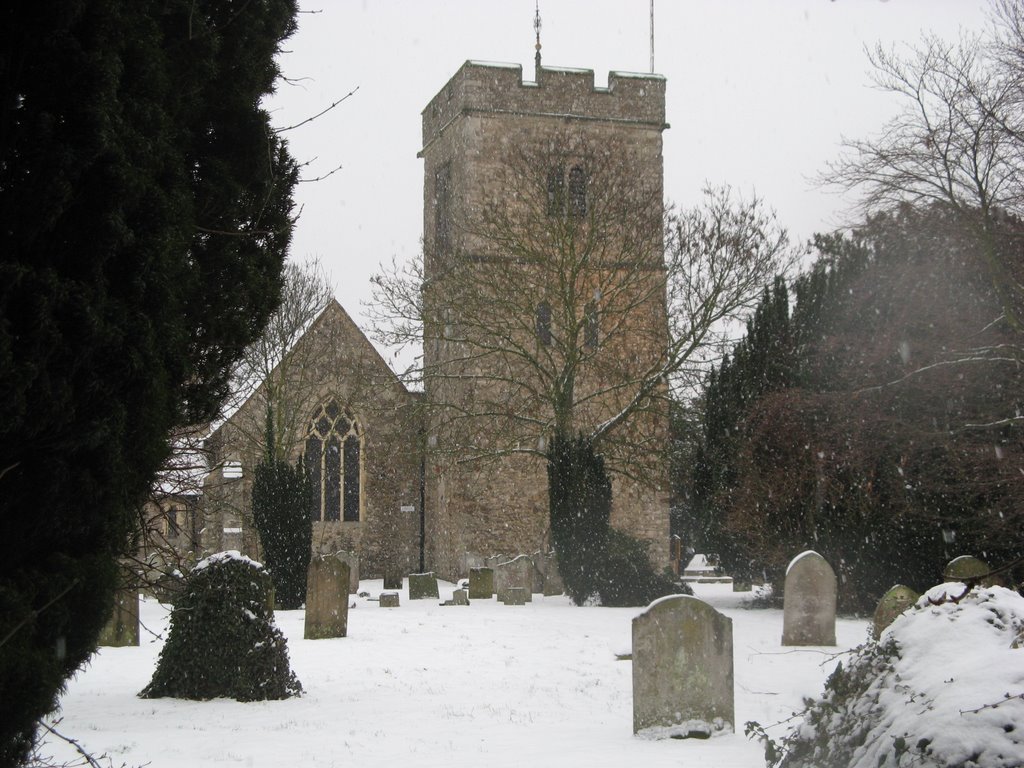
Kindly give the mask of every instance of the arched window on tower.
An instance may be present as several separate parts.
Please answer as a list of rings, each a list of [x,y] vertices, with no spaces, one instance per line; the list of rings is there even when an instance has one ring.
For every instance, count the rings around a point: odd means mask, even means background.
[[[582,167],[576,166],[570,170],[569,177],[569,193],[568,197],[569,209],[569,215],[575,218],[585,218],[587,211],[587,177],[586,173]]]
[[[555,166],[549,170],[547,178],[547,212],[548,216],[562,216],[564,212],[565,200],[565,191],[564,168],[561,166]]]
[[[537,305],[536,314],[536,331],[537,337],[541,344],[545,346],[550,346],[552,340],[551,327],[551,309],[550,304],[546,301],[542,301]]]
[[[592,351],[598,347],[599,339],[599,311],[595,301],[591,301],[586,304],[584,311],[584,347]]]
[[[362,433],[356,420],[332,399],[318,409],[310,423],[305,444],[305,464],[314,489],[311,513],[312,520],[358,522],[361,518]]]

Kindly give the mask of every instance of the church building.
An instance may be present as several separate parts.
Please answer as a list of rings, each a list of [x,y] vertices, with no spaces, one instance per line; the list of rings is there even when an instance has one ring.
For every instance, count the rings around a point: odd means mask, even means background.
[[[593,71],[538,67],[531,82],[518,66],[466,61],[422,112],[424,179],[423,392],[409,392],[339,304],[331,302],[286,356],[278,383],[297,392],[284,427],[293,460],[303,456],[317,490],[312,510],[315,552],[355,551],[364,579],[431,569],[446,579],[464,578],[465,553],[516,555],[551,548],[544,450],[552,431],[602,435],[599,446],[612,472],[612,525],[648,542],[653,563],[660,567],[668,561],[669,515],[666,450],[669,423],[664,381],[654,388],[643,383],[668,345],[662,253],[662,134],[666,124],[664,77],[611,72],[607,87],[595,87]],[[204,482],[198,545],[203,552],[234,548],[259,556],[251,515],[252,475],[258,462],[268,383],[264,383],[208,439],[212,470]]]

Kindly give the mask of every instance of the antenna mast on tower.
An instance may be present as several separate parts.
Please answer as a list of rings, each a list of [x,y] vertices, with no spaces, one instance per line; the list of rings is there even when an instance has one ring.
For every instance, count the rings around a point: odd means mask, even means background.
[[[535,80],[539,83],[539,75],[541,67],[541,46],[540,35],[542,24],[539,9],[539,0],[535,0],[535,16],[533,25],[535,30],[536,39],[535,46]]]
[[[654,0],[650,0],[650,71],[653,75],[655,71],[654,64],[655,31],[654,30]]]

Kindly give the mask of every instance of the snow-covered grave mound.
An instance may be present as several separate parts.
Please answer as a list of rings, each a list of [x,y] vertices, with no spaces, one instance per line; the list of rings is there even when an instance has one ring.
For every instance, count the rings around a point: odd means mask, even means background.
[[[1024,630],[1024,597],[1000,587],[967,590],[962,583],[946,583],[933,588],[883,632],[878,642],[864,645],[846,667],[839,666],[827,682],[823,697],[809,708],[804,721],[784,740],[781,761],[783,768],[814,767],[884,768],[890,766],[989,768],[1018,768],[1024,764]]]

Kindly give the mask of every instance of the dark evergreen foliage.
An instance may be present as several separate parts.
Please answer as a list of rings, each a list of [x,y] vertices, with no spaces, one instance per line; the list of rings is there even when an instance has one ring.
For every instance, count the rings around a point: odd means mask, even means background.
[[[646,606],[659,597],[672,594],[693,594],[688,586],[675,580],[671,571],[659,574],[653,568],[650,562],[647,543],[609,526],[606,536],[604,551],[598,575],[597,590],[602,606],[621,607]]]
[[[838,571],[841,608],[868,611],[891,584],[903,582],[921,591],[939,579],[944,562],[958,553],[980,554],[995,563],[1009,562],[1024,554],[1019,528],[1024,481],[1012,471],[1024,447],[1013,417],[1020,412],[1024,373],[1013,357],[1020,340],[1001,318],[1001,308],[983,257],[984,249],[960,215],[938,206],[923,211],[907,208],[869,220],[853,237],[818,237],[819,263],[794,284],[795,302],[787,326],[766,296],[744,340],[729,360],[710,376],[704,395],[705,412],[692,493],[708,550],[720,552],[725,569],[737,576],[766,575],[780,591],[785,567],[792,555],[810,547],[821,553]],[[1004,222],[1006,242],[1020,244],[1012,222]],[[764,350],[780,359],[774,374],[768,374]],[[759,317],[773,329],[772,334],[760,333]]]
[[[559,570],[567,592],[578,606],[597,596],[603,605],[646,605],[658,596],[684,591],[683,587],[656,573],[651,566],[644,543],[610,527],[611,501],[611,483],[605,472],[603,459],[594,452],[592,443],[583,436],[572,438],[557,436],[552,439],[548,454],[548,483],[552,538],[558,556]]]
[[[582,436],[574,438],[557,435],[551,441],[548,453],[548,480],[551,527],[553,543],[558,556],[559,568],[567,592],[577,604],[582,604],[597,590],[611,510],[611,484],[605,472],[603,459],[594,453],[592,444]]]
[[[254,473],[252,496],[253,516],[263,553],[263,559],[273,581],[277,606],[283,610],[299,609],[305,603],[308,569],[311,555],[313,488],[301,460],[294,465],[275,457],[272,410],[268,408],[267,419],[266,454]]]
[[[301,694],[302,687],[290,669],[285,638],[273,622],[273,612],[270,604],[271,580],[262,566],[236,554],[219,553],[200,563],[187,577],[185,587],[172,612],[168,638],[161,652],[156,670],[150,683],[139,695],[144,698],[170,697],[199,700],[223,697],[244,701],[282,699]]]
[[[273,0],[241,6],[214,0],[155,2],[151,0],[55,0],[45,3],[7,2],[0,11],[0,765],[23,760],[38,718],[51,709],[64,680],[89,657],[112,602],[116,556],[130,544],[135,512],[165,454],[170,428],[211,418],[226,390],[229,369],[275,307],[290,230],[291,192],[298,171],[258,105],[278,75],[273,55],[294,26],[295,0]]]

